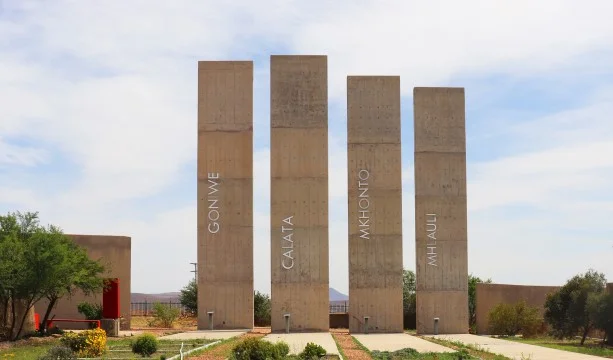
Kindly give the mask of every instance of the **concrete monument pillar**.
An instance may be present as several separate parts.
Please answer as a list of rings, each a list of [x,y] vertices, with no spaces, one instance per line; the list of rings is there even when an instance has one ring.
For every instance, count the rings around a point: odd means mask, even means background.
[[[465,111],[464,88],[414,88],[415,181],[415,202],[417,329],[418,334],[432,334],[435,330],[435,322],[439,334],[469,333],[468,306],[467,229],[466,162]]]
[[[349,330],[353,333],[376,332],[403,332],[402,286],[403,265],[402,252],[402,191],[400,97],[400,78],[396,76],[351,76],[347,78],[348,138],[348,188],[349,246]]]
[[[271,56],[271,268],[272,331],[327,331],[329,327],[328,223],[328,147],[327,56]]]
[[[244,329],[253,327],[253,133],[253,63],[249,61],[199,61],[198,66],[198,156],[197,160],[198,176],[197,192],[198,256],[198,329]]]

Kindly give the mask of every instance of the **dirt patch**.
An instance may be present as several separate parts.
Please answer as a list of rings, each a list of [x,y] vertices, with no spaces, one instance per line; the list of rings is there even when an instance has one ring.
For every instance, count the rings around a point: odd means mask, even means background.
[[[153,316],[132,316],[131,321],[131,330],[170,330],[167,328],[162,328],[157,325]],[[197,329],[197,318],[189,316],[183,316],[176,320],[172,329],[173,330],[189,331]]]
[[[345,358],[353,360],[370,360],[373,358],[367,352],[359,348],[357,344],[353,340],[347,329],[331,329],[330,332],[336,341],[339,347],[341,348]]]

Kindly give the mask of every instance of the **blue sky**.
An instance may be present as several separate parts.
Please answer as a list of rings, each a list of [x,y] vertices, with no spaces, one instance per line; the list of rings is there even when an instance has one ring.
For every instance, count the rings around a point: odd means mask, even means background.
[[[326,54],[329,63],[330,285],[347,293],[346,75],[400,75],[402,92],[403,220],[403,251],[405,268],[414,269],[413,134],[412,87],[417,86],[461,86],[466,88],[469,228],[469,271],[499,283],[556,285],[589,268],[601,271],[613,282],[613,110],[613,3],[607,0],[494,2],[488,1],[341,0],[333,2],[280,0],[236,1],[226,4],[215,1],[40,1],[6,0],[0,2],[0,211],[39,211],[43,223],[59,224],[67,233],[124,235],[132,237],[132,287],[135,292],[177,291],[193,276],[191,262],[196,261],[196,72],[198,60],[255,60],[254,97],[255,287],[263,292],[270,290],[269,165],[269,56],[273,54]]]

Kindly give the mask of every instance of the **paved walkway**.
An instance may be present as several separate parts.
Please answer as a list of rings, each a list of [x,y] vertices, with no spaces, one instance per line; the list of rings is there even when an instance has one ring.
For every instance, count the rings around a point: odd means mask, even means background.
[[[285,341],[289,346],[290,354],[298,354],[303,350],[308,342],[312,342],[321,346],[325,349],[328,354],[340,355],[339,351],[333,338],[329,332],[322,332],[318,333],[295,333],[269,334],[263,339],[272,342]]]
[[[412,348],[421,353],[434,352],[454,352],[454,350],[405,333],[394,333],[390,334],[352,334],[362,345],[372,351],[376,350],[381,351],[395,351],[407,348]]]
[[[437,335],[439,336],[427,335],[430,337],[453,341],[458,341],[468,345],[475,345],[493,353],[500,354],[518,360],[523,359],[540,360],[588,360],[605,359],[601,357],[594,356],[553,349],[544,347],[511,341],[484,336],[480,336],[469,334],[460,334],[456,335]]]
[[[223,340],[242,335],[248,331],[246,330],[242,331],[232,330],[200,330],[196,331],[191,331],[185,332],[159,337],[159,339],[170,340],[187,340],[196,339]]]

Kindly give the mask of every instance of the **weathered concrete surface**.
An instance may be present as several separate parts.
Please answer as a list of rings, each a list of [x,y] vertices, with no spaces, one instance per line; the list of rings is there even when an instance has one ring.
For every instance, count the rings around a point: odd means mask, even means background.
[[[198,252],[198,329],[210,329],[208,312],[213,312],[213,329],[244,329],[253,327],[253,126],[253,63],[249,61],[199,61],[198,66],[198,186],[197,214]]]
[[[556,286],[513,285],[503,284],[492,284],[478,283],[476,286],[476,325],[478,334],[488,334],[489,320],[489,313],[493,308],[499,304],[513,304],[519,301],[524,300],[529,306],[538,308],[541,316],[543,315],[546,298],[549,293],[557,291],[560,287]]]
[[[290,331],[327,331],[329,327],[328,194],[328,141],[327,56],[271,56],[271,270],[272,332],[285,331],[285,314],[290,314]]]
[[[269,334],[263,339],[275,343],[276,342],[283,341],[289,344],[290,354],[297,354],[301,352],[310,341],[323,347],[328,354],[341,355],[331,334],[327,332],[320,332],[312,333],[304,332],[304,333],[276,334]]]
[[[239,331],[233,330],[216,330],[212,331],[206,330],[200,330],[196,331],[191,331],[185,332],[169,335],[159,337],[159,339],[168,340],[185,340],[200,339],[219,340],[223,340],[228,339],[239,336],[245,334],[248,330]]]
[[[606,289],[607,287],[607,292],[613,294],[613,283],[608,283]]]
[[[368,317],[368,332],[403,332],[402,285],[403,265],[402,252],[402,187],[400,103],[400,78],[396,76],[348,76],[347,81],[347,95],[348,117],[347,127],[348,139],[347,149],[348,155],[349,296],[351,303],[349,310],[349,329],[351,333],[365,333],[365,317]]]
[[[372,351],[376,350],[381,351],[395,351],[407,348],[412,348],[421,353],[434,352],[454,352],[454,350],[438,344],[433,343],[415,336],[404,333],[399,333],[395,334],[354,334],[353,336],[363,345]]]
[[[601,357],[587,355],[559,350],[533,345],[483,336],[479,336],[470,334],[452,334],[448,335],[440,335],[436,336],[428,335],[428,337],[432,337],[450,341],[458,341],[468,345],[476,345],[496,354],[500,354],[518,360],[522,359],[543,360],[589,360],[604,359]]]
[[[430,334],[434,332],[434,318],[439,318],[438,333],[467,333],[469,328],[468,309],[467,227],[466,159],[465,128],[465,104],[463,88],[414,88],[415,184],[416,277],[416,296],[417,330],[418,334]]]
[[[124,236],[88,235],[67,234],[76,244],[85,249],[90,259],[99,260],[105,267],[105,278],[119,278],[120,302],[120,312],[122,319],[120,323],[121,330],[130,330],[131,313],[131,238]],[[70,298],[64,298],[60,300],[52,311],[50,317],[74,319],[85,319],[84,315],[80,314],[77,309],[78,304],[84,301],[102,305],[102,293],[95,295],[86,296],[78,292]],[[63,329],[86,329],[88,324],[62,322],[56,324]],[[35,303],[35,311],[40,314],[41,322],[46,310],[48,302],[44,300]]]

